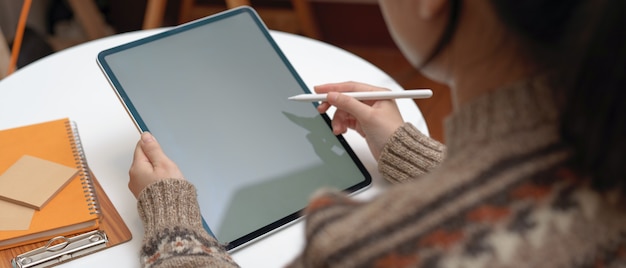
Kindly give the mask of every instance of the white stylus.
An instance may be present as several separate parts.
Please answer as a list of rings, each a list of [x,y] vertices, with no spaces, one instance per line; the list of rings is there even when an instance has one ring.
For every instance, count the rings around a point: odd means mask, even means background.
[[[412,90],[396,91],[379,91],[357,92],[342,92],[342,94],[347,95],[359,100],[379,100],[386,99],[407,98],[420,99],[424,98],[428,98],[432,96],[432,91],[429,89],[410,89]],[[327,97],[327,94],[300,94],[287,98],[290,100],[307,102],[326,101]]]

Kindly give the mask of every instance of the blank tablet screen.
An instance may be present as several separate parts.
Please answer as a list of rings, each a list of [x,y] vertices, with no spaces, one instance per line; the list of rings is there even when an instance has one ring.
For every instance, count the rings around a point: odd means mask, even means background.
[[[232,249],[297,219],[312,193],[325,186],[350,191],[358,190],[371,184],[369,175],[342,137],[334,136],[328,124],[328,118],[318,113],[314,104],[286,100],[290,96],[310,92],[282,53],[252,9],[246,7],[232,10],[178,27],[156,35],[100,52],[98,62],[111,84],[140,130],[153,133],[169,157],[175,161],[187,179],[197,187],[202,216],[217,239]]]

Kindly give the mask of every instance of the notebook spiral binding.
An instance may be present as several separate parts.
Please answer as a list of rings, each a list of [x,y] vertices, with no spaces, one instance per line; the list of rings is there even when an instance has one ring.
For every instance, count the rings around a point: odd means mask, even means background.
[[[85,199],[88,205],[91,214],[96,214],[101,215],[99,205],[95,191],[95,189],[92,183],[90,170],[87,163],[85,154],[82,145],[76,124],[74,121],[69,121],[67,126],[69,139],[73,141],[71,144],[72,148],[72,152],[74,153],[76,161],[76,167],[83,178],[81,182]]]

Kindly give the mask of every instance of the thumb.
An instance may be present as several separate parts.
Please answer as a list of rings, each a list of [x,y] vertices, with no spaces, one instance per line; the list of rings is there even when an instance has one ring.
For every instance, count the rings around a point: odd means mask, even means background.
[[[356,119],[360,121],[362,117],[366,115],[371,110],[371,106],[368,105],[352,97],[342,94],[338,92],[329,92],[327,98],[327,102],[332,105],[338,109],[343,110],[350,114]]]
[[[169,159],[162,150],[161,146],[156,140],[152,134],[148,132],[144,132],[141,136],[141,144],[142,150],[145,155],[152,164],[154,166],[169,160]]]

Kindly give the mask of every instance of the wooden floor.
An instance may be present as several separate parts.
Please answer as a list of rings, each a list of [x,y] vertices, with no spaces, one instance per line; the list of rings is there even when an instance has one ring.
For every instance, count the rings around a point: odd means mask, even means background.
[[[430,132],[430,136],[444,143],[443,122],[445,118],[451,111],[450,90],[445,86],[434,82],[424,77],[409,64],[398,49],[392,47],[358,46],[353,45],[351,46],[344,46],[343,48],[365,59],[375,65],[388,74],[398,82],[404,89],[417,88],[431,88],[434,96],[428,99],[416,100],[416,102],[425,119]]]

